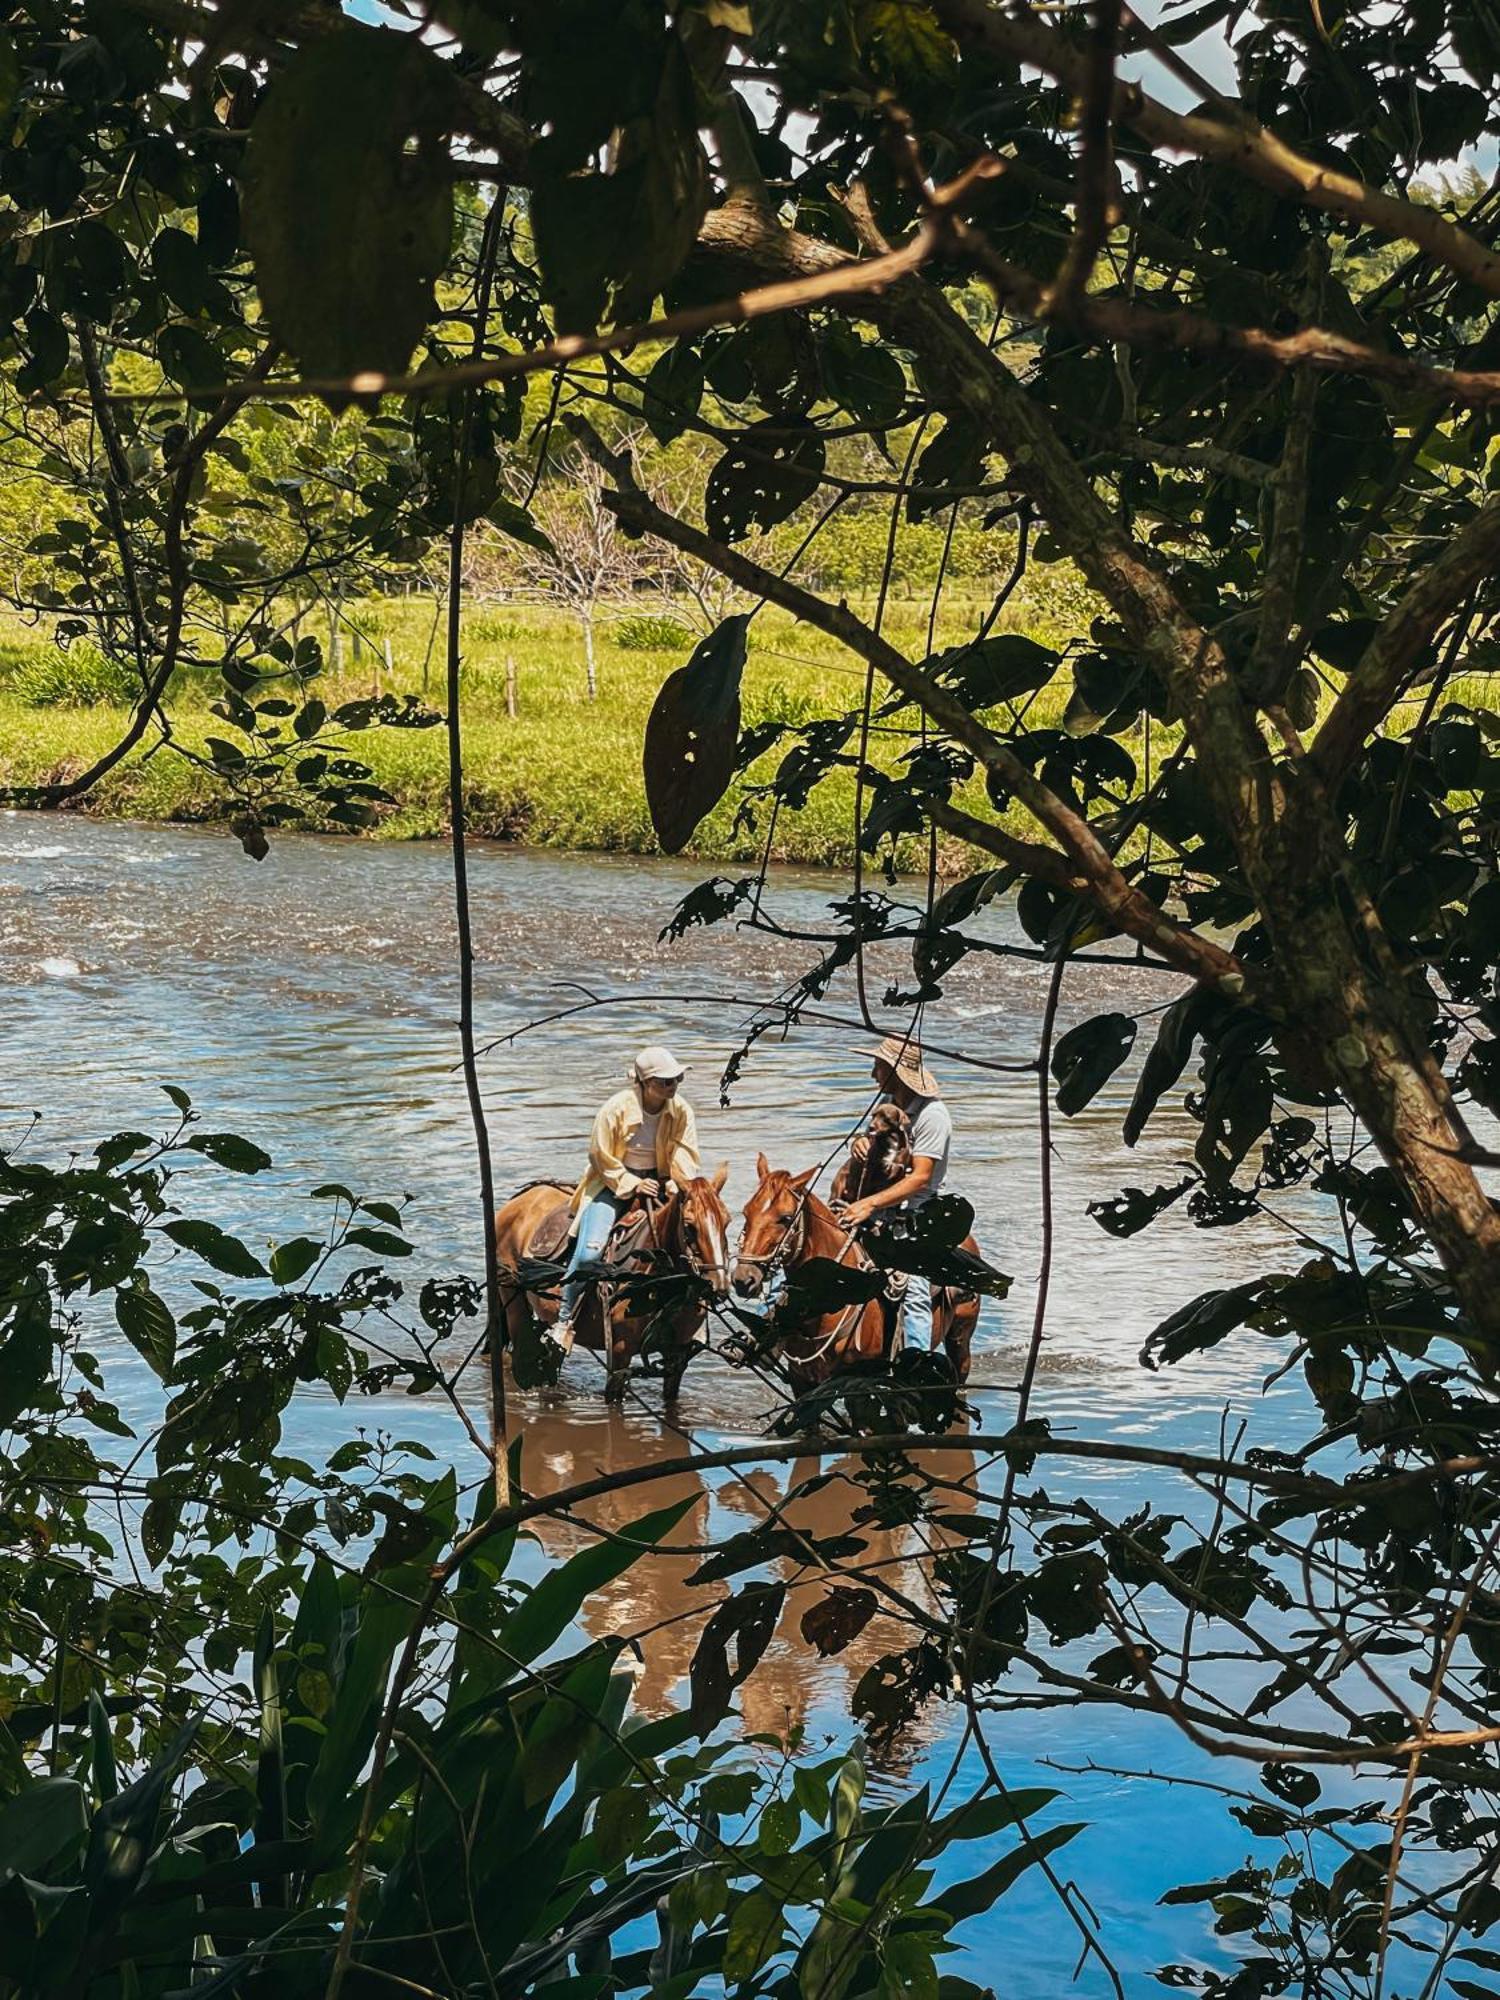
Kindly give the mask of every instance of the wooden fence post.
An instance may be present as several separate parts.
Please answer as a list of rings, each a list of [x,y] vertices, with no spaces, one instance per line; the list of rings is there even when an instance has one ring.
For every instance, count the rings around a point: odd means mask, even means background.
[[[514,654],[506,654],[506,669],[505,690],[506,712],[509,719],[514,720],[518,713],[517,690],[517,670]]]

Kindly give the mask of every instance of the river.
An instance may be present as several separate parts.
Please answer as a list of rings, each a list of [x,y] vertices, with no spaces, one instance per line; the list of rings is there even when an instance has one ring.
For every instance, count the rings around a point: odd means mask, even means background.
[[[210,1127],[245,1132],[273,1153],[275,1169],[249,1182],[204,1170],[195,1208],[259,1241],[307,1227],[311,1187],[333,1179],[371,1196],[412,1195],[410,1225],[424,1272],[479,1267],[471,1140],[456,1063],[454,933],[446,849],[285,836],[255,865],[221,831],[0,815],[0,958],[9,1046],[0,1125],[14,1139],[35,1108],[46,1115],[30,1146],[50,1155],[159,1118],[163,1082],[186,1086]],[[723,1109],[716,1083],[753,1004],[779,992],[816,948],[780,934],[723,925],[662,944],[656,934],[704,870],[697,865],[478,846],[471,861],[479,1035],[490,1042],[593,993],[613,1004],[529,1030],[488,1053],[482,1074],[501,1187],[578,1169],[590,1114],[642,1041],[667,1039],[687,1063],[707,1162],[728,1161],[731,1209],[750,1192],[757,1151],[797,1170],[828,1154],[868,1098],[867,1034],[825,1026],[759,1041]],[[1134,1152],[1119,1137],[1134,1062],[1081,1116],[1055,1122],[1056,1259],[1035,1412],[1061,1432],[1210,1450],[1244,1423],[1244,1444],[1273,1441],[1292,1385],[1262,1386],[1280,1354],[1244,1335],[1180,1368],[1150,1373],[1136,1359],[1148,1330],[1197,1292],[1297,1257],[1289,1232],[1262,1216],[1236,1229],[1200,1231],[1177,1209],[1136,1239],[1111,1238],[1084,1213],[1088,1201],[1176,1176],[1196,1128],[1166,1105]],[[1067,1793],[1054,1812],[1088,1825],[1061,1858],[1093,1905],[1131,1992],[1166,1960],[1224,1963],[1200,1907],[1159,1909],[1163,1890],[1241,1861],[1254,1845],[1208,1793],[1052,1768],[1090,1764],[1192,1776],[1205,1762],[1164,1721],[1087,1709],[1004,1719],[995,1740],[1009,1783],[1050,1782]],[[951,1187],[973,1201],[983,1250],[1017,1280],[1004,1303],[987,1302],[976,1341],[972,1400],[987,1431],[1006,1428],[1031,1321],[1041,1247],[1035,1076],[934,1057],[956,1119]],[[674,1427],[663,1419],[655,1383],[639,1382],[622,1411],[604,1410],[591,1357],[574,1356],[557,1406],[517,1398],[528,1486],[562,1485],[608,1468],[755,1436],[766,1402],[754,1379],[707,1356],[690,1369]],[[1049,968],[1023,958],[974,957],[949,974],[927,1040],[996,1066],[1034,1059]],[[806,1592],[744,1696],[755,1728],[803,1724],[813,1745],[846,1735],[849,1689],[889,1636],[873,1626],[842,1657],[822,1661],[796,1635]],[[596,1631],[655,1625],[637,1698],[648,1708],[671,1700],[691,1659],[700,1594],[684,1581],[689,1562],[662,1559],[589,1608]],[[1022,1964],[1031,2000],[1109,1990],[1095,1967],[1071,1984],[1078,1939],[1035,1872],[984,1921],[985,1977]],[[423,1442],[473,1476],[472,1450],[444,1402],[395,1398],[348,1407],[308,1394],[290,1412],[288,1444],[310,1456],[362,1425]],[[1175,980],[1106,962],[1068,969],[1060,1025],[1109,1009],[1156,1009],[1178,990]],[[789,1481],[784,1468],[743,1479],[716,1476],[680,1535],[744,1527]],[[778,871],[763,913],[790,932],[827,929],[837,878]],[[943,1778],[961,1737],[958,1715],[939,1704],[903,1748],[884,1785]],[[1051,1483],[1112,1506],[1150,1498],[1183,1505],[1162,1477],[1069,1465]],[[129,1354],[119,1357],[126,1415],[150,1423],[151,1380]],[[891,946],[869,956],[871,1000],[902,979],[902,956]],[[807,1526],[832,1531],[846,1490],[836,1482],[808,1505]],[[614,1502],[616,1524],[682,1490],[654,1486]],[[973,928],[1019,940],[1012,912],[1000,908]],[[844,977],[823,1005],[853,1014],[853,978]],[[533,1566],[574,1544],[550,1529]]]

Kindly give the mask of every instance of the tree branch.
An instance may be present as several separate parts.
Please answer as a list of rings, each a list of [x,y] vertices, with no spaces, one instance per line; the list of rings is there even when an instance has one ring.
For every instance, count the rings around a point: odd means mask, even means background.
[[[1231,125],[1200,113],[1180,114],[1150,98],[1137,83],[1119,82],[1113,89],[1114,122],[1129,125],[1152,145],[1195,156],[1232,169],[1282,195],[1415,245],[1491,298],[1500,298],[1500,255],[1435,210],[1371,188],[1355,178],[1305,158],[1253,119]],[[1051,76],[1078,97],[1085,95],[1089,54],[1025,12],[1002,12],[986,0],[935,0],[935,11],[954,38]]]
[[[1166,917],[1150,899],[1128,882],[1084,816],[1048,788],[951,693],[860,620],[843,602],[834,606],[663,510],[636,486],[629,463],[612,455],[584,419],[573,417],[569,428],[614,476],[621,490],[605,498],[630,528],[652,534],[703,559],[756,596],[774,602],[843,643],[917,703],[947,733],[966,747],[1052,834],[1081,875],[1086,893],[1109,919],[1194,979],[1211,982],[1234,996],[1244,991],[1245,975],[1234,955]]]
[[[1464,529],[1418,579],[1387,616],[1348,679],[1314,741],[1311,752],[1331,793],[1335,790],[1369,734],[1386,715],[1444,620],[1454,613],[1472,589],[1492,573],[1500,556],[1500,495],[1487,500]]]

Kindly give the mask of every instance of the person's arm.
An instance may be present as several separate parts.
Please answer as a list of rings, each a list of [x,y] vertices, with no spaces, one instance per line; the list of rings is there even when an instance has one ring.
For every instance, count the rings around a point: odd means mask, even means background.
[[[701,1176],[701,1159],[694,1112],[690,1104],[682,1102],[680,1108],[683,1115],[683,1126],[674,1146],[670,1166],[670,1177],[679,1187]]]
[[[615,1149],[620,1143],[620,1125],[611,1100],[602,1107],[596,1116],[591,1134],[589,1149],[590,1165],[613,1194],[622,1199],[632,1194],[640,1184],[640,1178],[628,1169]]]
[[[914,1157],[906,1175],[886,1188],[844,1207],[840,1219],[850,1227],[858,1227],[878,1211],[896,1206],[925,1190],[930,1184],[937,1160],[931,1156],[919,1155]]]

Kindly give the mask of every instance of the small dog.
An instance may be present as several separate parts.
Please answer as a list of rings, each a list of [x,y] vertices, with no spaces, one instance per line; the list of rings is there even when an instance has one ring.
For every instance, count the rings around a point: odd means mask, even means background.
[[[910,1145],[910,1121],[906,1113],[892,1103],[880,1103],[873,1112],[865,1135],[869,1142],[864,1159],[847,1158],[834,1178],[831,1192],[834,1203],[852,1203],[892,1185],[909,1171],[912,1157]]]

